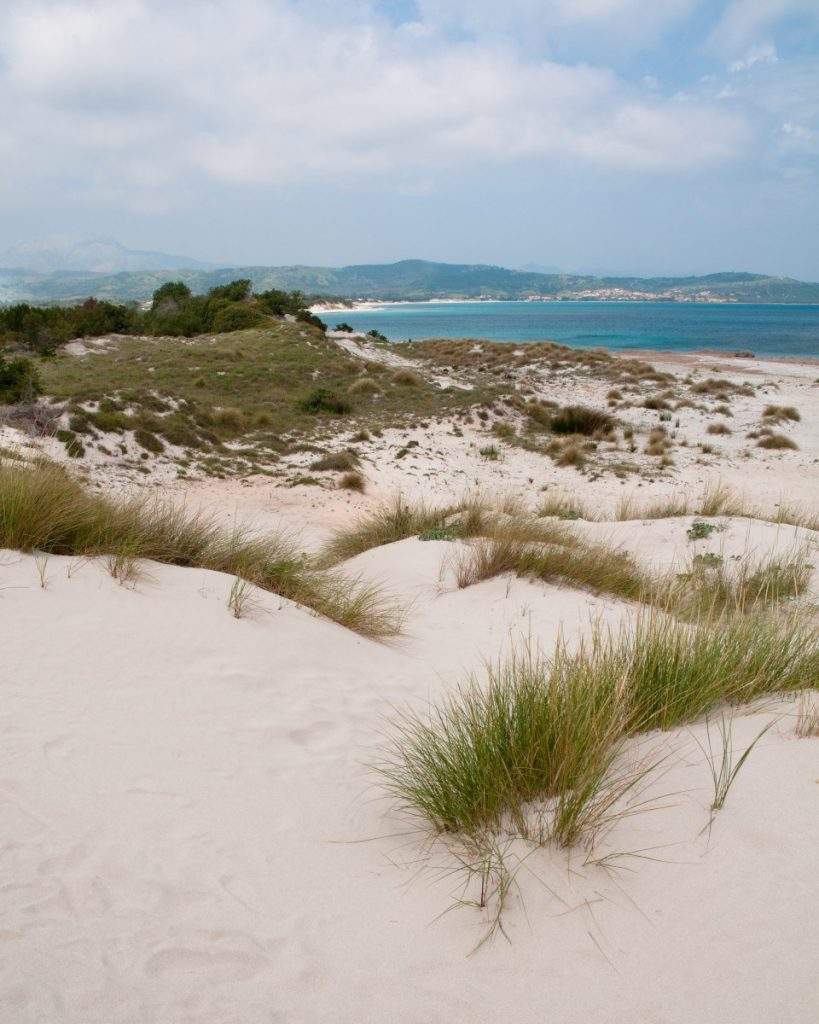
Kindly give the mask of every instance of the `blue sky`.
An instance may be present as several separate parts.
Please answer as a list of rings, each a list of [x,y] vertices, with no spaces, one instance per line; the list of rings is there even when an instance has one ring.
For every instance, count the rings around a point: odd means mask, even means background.
[[[129,246],[178,252],[218,262],[339,264],[419,257],[452,261],[555,266],[568,270],[667,274],[749,269],[819,280],[819,0],[397,0],[119,0],[115,3],[6,0],[0,11],[0,248],[46,235],[111,235]]]

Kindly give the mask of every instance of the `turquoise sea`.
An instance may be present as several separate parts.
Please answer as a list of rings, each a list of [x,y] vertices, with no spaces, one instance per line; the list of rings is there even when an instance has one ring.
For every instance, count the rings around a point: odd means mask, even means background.
[[[514,301],[510,302],[414,303],[387,305],[369,310],[320,314],[332,329],[337,322],[347,322],[357,330],[378,330],[391,340],[438,338],[479,338],[510,342],[552,340],[574,347],[594,347],[690,351],[704,349],[723,351],[746,350],[760,356],[819,356],[819,305],[743,304],[695,304],[691,303],[575,301],[537,302]]]

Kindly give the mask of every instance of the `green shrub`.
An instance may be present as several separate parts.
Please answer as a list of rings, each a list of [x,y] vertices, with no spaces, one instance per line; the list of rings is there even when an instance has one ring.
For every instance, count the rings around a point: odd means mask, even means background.
[[[85,454],[85,447],[73,431],[69,430],[57,430],[56,435],[57,439],[63,442],[69,457],[74,458],[82,458]]]
[[[695,520],[687,531],[687,536],[689,540],[694,541],[708,538],[712,533],[723,530],[724,526],[720,524],[711,523],[700,520]]]
[[[314,388],[306,395],[299,400],[298,405],[302,411],[313,414],[328,413],[339,415],[346,415],[352,411],[352,403],[338,394],[335,390],[322,386]]]
[[[164,446],[161,440],[153,433],[147,429],[137,428],[134,433],[135,441],[143,448],[147,451],[159,454],[164,450]]]
[[[38,395],[42,393],[42,386],[39,374],[35,365],[28,358],[17,358],[6,362],[0,354],[0,404],[13,404],[25,401],[30,402]]]
[[[231,304],[217,310],[210,322],[209,330],[215,333],[225,333],[248,329],[259,325],[261,319],[258,313],[252,307],[238,304]]]

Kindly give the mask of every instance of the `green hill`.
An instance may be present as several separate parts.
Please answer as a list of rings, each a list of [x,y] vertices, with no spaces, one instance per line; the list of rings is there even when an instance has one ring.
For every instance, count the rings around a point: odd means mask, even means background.
[[[256,291],[269,289],[300,290],[312,296],[331,296],[351,299],[420,300],[439,298],[524,298],[532,294],[571,297],[583,292],[617,289],[661,296],[670,292],[678,299],[694,298],[699,293],[740,302],[819,303],[819,284],[758,274],[729,272],[696,277],[600,277],[518,271],[491,265],[449,264],[409,259],[396,263],[328,267],[294,266],[271,267],[257,266],[209,269],[122,272],[114,274],[71,272],[38,273],[0,267],[0,302],[69,302],[91,297],[144,302],[159,285],[171,278],[183,280],[198,294],[238,278],[250,278]]]

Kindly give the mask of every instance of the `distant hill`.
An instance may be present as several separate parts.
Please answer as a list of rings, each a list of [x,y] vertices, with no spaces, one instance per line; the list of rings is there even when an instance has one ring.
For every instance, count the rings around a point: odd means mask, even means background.
[[[339,268],[302,266],[265,267],[253,266],[211,269],[172,267],[106,274],[73,272],[40,273],[28,270],[0,269],[0,302],[21,301],[41,302],[70,301],[91,297],[138,301],[148,299],[157,286],[170,278],[183,280],[197,293],[238,278],[250,278],[256,291],[272,288],[298,289],[312,296],[330,296],[350,299],[421,300],[440,298],[525,298],[529,296],[606,298],[606,293],[637,293],[649,297],[666,297],[686,300],[718,298],[740,302],[819,303],[819,284],[750,273],[729,272],[696,277],[600,277],[513,270],[497,266],[448,264],[409,259],[398,263],[347,266]]]
[[[159,252],[129,249],[113,239],[102,237],[75,239],[64,237],[54,237],[16,245],[0,252],[0,266],[43,274],[80,272],[97,274],[178,269],[208,269],[214,265],[186,257]]]

